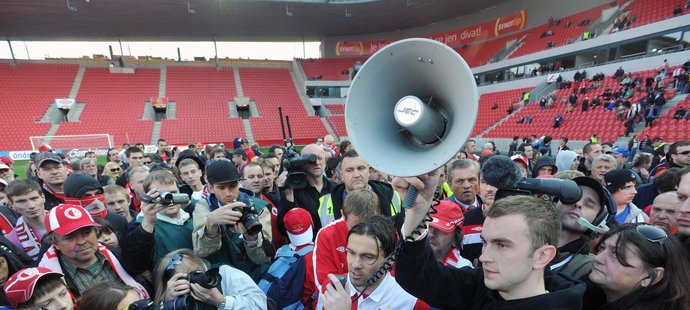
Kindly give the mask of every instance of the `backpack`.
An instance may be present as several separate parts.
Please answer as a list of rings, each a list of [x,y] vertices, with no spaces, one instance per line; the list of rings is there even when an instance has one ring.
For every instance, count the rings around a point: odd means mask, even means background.
[[[305,255],[312,251],[314,247],[313,245],[306,246],[299,251],[295,251],[288,245],[284,245],[276,252],[276,260],[272,263],[267,272],[262,278],[258,284],[259,288],[265,293],[270,303],[273,302],[277,309],[302,310],[305,306],[301,303],[306,273],[306,262]]]

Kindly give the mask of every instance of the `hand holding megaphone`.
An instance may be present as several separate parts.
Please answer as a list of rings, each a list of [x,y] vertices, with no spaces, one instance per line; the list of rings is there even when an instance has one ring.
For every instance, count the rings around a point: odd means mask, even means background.
[[[434,193],[440,178],[440,168],[428,174],[416,177],[411,177],[405,178],[397,177],[393,179],[392,184],[398,191],[398,192],[402,197],[406,197],[407,195],[408,188],[413,187],[418,191],[412,208],[408,209],[405,209],[405,218],[402,232],[404,236],[409,236],[416,227],[426,216],[433,202]]]

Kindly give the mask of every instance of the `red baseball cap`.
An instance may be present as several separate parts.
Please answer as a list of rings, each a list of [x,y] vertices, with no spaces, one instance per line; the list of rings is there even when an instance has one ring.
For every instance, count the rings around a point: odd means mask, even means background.
[[[529,162],[527,158],[521,155],[513,155],[511,158],[512,161],[523,164],[524,167],[527,168],[529,167]]]
[[[32,268],[28,268],[20,270],[11,276],[4,285],[4,291],[9,303],[14,307],[17,307],[18,305],[27,301],[32,297],[34,290],[36,284],[41,277],[48,275],[53,275],[63,277],[63,274],[44,267],[36,267]]]
[[[450,233],[454,231],[456,227],[461,227],[464,219],[463,213],[458,205],[448,200],[442,200],[436,208],[437,213],[433,214],[430,214],[432,220],[429,224],[430,226],[442,231],[446,233]]]
[[[290,241],[293,245],[298,246],[304,245],[310,243],[313,239],[312,218],[308,211],[302,208],[293,208],[286,213],[284,217],[284,224]]]
[[[40,153],[45,152],[50,152],[52,151],[52,147],[48,144],[42,144],[38,149]]]
[[[47,233],[54,232],[60,235],[66,235],[84,227],[93,226],[102,226],[95,222],[89,213],[81,206],[70,204],[60,204],[49,211],[45,218],[45,224],[47,231]]]
[[[4,156],[0,156],[0,162],[9,166],[10,165],[14,163],[14,162],[11,158]]]

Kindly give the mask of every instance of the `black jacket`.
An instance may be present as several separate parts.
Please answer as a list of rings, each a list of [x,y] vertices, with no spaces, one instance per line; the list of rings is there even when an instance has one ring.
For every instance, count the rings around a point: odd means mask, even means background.
[[[314,238],[321,227],[320,218],[318,214],[319,202],[319,198],[324,195],[332,192],[336,184],[324,176],[322,176],[324,185],[320,192],[315,187],[311,186],[301,189],[297,189],[293,190],[294,194],[294,202],[290,202],[285,198],[285,194],[281,190],[281,196],[278,205],[278,210],[277,221],[278,229],[283,236],[287,236],[283,220],[284,215],[290,210],[297,207],[305,209],[311,214],[314,227]]]
[[[61,199],[55,196],[44,188],[42,188],[43,196],[44,194],[45,200],[44,207],[46,211],[48,211],[54,207],[65,202]]]
[[[581,309],[585,287],[584,283],[556,274],[546,271],[545,276],[545,285],[549,293],[527,298],[515,300],[504,300],[497,291],[491,290],[485,286],[482,269],[474,269],[467,267],[459,269],[443,266],[437,261],[426,238],[420,241],[405,243],[396,263],[396,280],[407,292],[424,301],[431,306],[442,309],[544,309]]]

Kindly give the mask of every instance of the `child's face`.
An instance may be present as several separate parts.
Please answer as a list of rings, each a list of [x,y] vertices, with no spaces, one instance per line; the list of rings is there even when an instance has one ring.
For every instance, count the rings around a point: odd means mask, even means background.
[[[119,246],[119,242],[116,236],[112,231],[108,230],[104,230],[99,234],[97,238],[98,242],[103,243],[101,244],[106,244],[114,248],[118,248]]]

